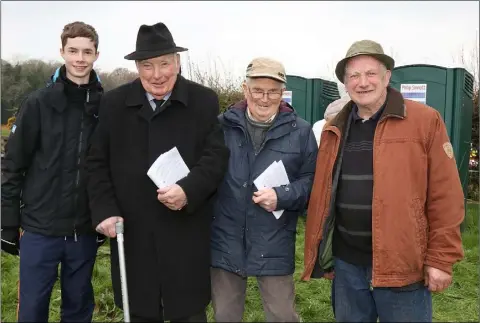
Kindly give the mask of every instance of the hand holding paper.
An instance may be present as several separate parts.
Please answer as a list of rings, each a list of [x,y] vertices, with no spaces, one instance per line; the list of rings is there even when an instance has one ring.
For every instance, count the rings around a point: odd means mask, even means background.
[[[148,170],[147,174],[150,178],[158,187],[157,193],[158,193],[157,199],[171,210],[179,210],[184,207],[187,202],[187,198],[183,190],[176,182],[188,175],[189,170],[175,146],[174,148],[165,153],[161,154]]]
[[[271,188],[289,184],[289,179],[282,161],[280,160],[279,162],[275,161],[261,174],[257,178],[254,183],[258,190],[261,191],[264,189],[271,189],[275,195],[275,207],[276,209],[277,197],[275,191]],[[273,211],[272,212],[278,220],[285,210],[279,210]],[[263,196],[263,192],[261,195]]]
[[[269,212],[273,212],[276,209],[277,205],[277,196],[275,190],[271,188],[266,188],[260,190],[256,192],[254,192],[253,201],[264,209]]]
[[[147,174],[150,178],[156,185],[160,189],[170,186],[174,184],[181,179],[187,176],[189,172],[189,170],[176,147],[160,155],[148,170]]]
[[[174,184],[174,185],[166,187],[167,188],[158,189],[157,192],[158,193],[157,198],[160,202],[172,210],[180,210],[187,204],[187,199],[184,191],[178,184]]]

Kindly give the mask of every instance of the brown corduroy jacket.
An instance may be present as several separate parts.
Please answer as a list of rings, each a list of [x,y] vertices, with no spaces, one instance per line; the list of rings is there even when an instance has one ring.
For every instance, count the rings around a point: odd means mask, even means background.
[[[442,117],[437,111],[420,103],[405,99],[394,88],[389,88],[388,100],[375,131],[373,151],[373,174],[374,182],[372,208],[372,246],[373,250],[372,283],[373,287],[400,287],[423,280],[425,264],[452,274],[452,265],[463,258],[460,225],[464,218],[464,197],[453,151]],[[341,158],[342,137],[347,126],[352,106],[351,100],[336,117],[324,127],[316,165],[316,172],[309,204],[306,224],[303,280],[309,280],[315,268],[316,278],[335,268],[331,248],[335,211],[330,199],[335,195],[336,185],[335,175],[338,170],[337,164]]]

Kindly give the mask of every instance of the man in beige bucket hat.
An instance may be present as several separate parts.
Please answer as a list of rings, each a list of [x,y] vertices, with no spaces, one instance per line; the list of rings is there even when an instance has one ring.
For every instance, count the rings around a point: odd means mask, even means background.
[[[293,273],[295,268],[295,244],[297,220],[299,215],[304,213],[312,184],[318,148],[310,124],[298,116],[290,105],[281,99],[287,81],[284,66],[276,60],[261,57],[251,61],[246,70],[246,80],[243,85],[245,100],[238,102],[219,117],[225,136],[225,142],[230,151],[229,167],[216,197],[211,237],[211,256],[212,302],[216,322],[241,322],[243,315],[248,277],[256,277],[263,303],[267,322],[299,322],[299,317],[296,311]],[[290,184],[264,188],[255,180],[274,162],[281,162],[285,168]]]
[[[423,104],[403,98],[399,92],[388,86],[395,60],[384,53],[381,45],[371,40],[363,40],[354,43],[347,52],[346,57],[337,64],[336,75],[345,86],[351,99],[325,128],[323,132],[308,211],[305,238],[305,270],[301,279],[320,278],[334,278],[332,300],[337,321],[375,322],[378,318],[381,322],[428,322],[432,320],[432,305],[431,292],[440,292],[451,284],[453,264],[463,258],[460,226],[464,217],[464,197],[452,149],[445,125],[439,112]]]

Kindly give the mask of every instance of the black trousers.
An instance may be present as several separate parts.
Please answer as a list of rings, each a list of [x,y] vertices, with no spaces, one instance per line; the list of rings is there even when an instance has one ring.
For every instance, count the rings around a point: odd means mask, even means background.
[[[193,316],[184,317],[176,319],[173,319],[169,322],[207,322],[207,318],[206,313],[205,311],[200,312],[200,313],[192,315]],[[151,320],[153,319],[148,319],[137,316],[131,316],[131,322],[164,322],[164,320],[163,315],[157,319]]]

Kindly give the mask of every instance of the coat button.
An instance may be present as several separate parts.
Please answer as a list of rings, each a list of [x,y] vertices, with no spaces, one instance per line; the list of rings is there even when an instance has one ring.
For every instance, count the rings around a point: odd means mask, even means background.
[[[247,187],[247,182],[244,182],[243,185],[243,187]]]
[[[285,191],[287,191],[287,192],[291,189],[288,187],[289,186],[285,187]]]
[[[296,122],[293,122],[292,124],[292,128],[293,126],[295,129],[296,125]]]

